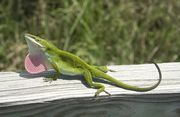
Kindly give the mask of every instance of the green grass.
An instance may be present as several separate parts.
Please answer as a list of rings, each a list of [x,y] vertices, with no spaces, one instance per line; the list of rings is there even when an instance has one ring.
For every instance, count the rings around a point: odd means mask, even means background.
[[[21,0],[1,0],[0,3],[0,70],[3,71],[11,70],[16,71],[20,71],[24,69],[23,64],[24,58],[28,51],[24,37],[25,32],[47,38],[60,48],[71,52],[79,56],[90,63],[99,65],[112,64],[126,64],[143,63],[147,61],[153,60],[157,62],[164,62],[179,61],[180,59],[180,1],[176,0],[160,0],[156,1],[150,0],[138,0],[134,1],[130,0],[66,0],[33,0],[29,1]]]

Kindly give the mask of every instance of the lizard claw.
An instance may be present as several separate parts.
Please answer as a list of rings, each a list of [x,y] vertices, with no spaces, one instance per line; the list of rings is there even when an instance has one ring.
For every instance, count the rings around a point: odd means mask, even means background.
[[[97,91],[94,96],[95,97],[99,96],[100,93],[102,93]],[[102,90],[109,96],[111,96],[111,94],[105,90]]]
[[[53,81],[57,80],[57,78],[43,78],[44,83],[45,82],[47,82],[51,83]]]
[[[117,71],[110,69],[108,70],[111,72],[117,72]]]
[[[109,95],[107,96],[111,96],[111,94],[105,90],[103,91],[107,94]]]

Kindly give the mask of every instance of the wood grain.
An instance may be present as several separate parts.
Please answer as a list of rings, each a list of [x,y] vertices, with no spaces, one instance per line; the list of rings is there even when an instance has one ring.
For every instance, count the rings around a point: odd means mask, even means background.
[[[0,72],[0,116],[33,116],[37,116],[41,115],[49,117],[50,116],[66,116],[70,117],[75,115],[79,117],[83,116],[82,112],[83,113],[94,116],[100,116],[107,117],[103,113],[111,111],[110,113],[120,113],[125,115],[123,116],[131,116],[132,113],[126,113],[126,111],[130,110],[138,115],[137,110],[144,109],[144,114],[147,110],[146,109],[156,110],[161,109],[159,110],[165,113],[161,113],[163,117],[168,117],[168,114],[171,113],[172,117],[180,116],[180,63],[162,63],[158,64],[162,72],[162,81],[160,85],[155,89],[151,91],[147,92],[138,92],[130,91],[117,87],[106,82],[95,79],[96,81],[105,82],[106,90],[112,94],[112,96],[107,96],[103,92],[100,97],[96,98],[93,97],[96,89],[89,88],[83,80],[83,76],[60,76],[58,80],[51,83],[42,81],[44,80],[42,79],[55,73],[53,71],[49,71],[45,73],[37,75],[31,75],[25,72],[18,73],[14,72]],[[143,64],[139,65],[117,65],[109,66],[110,69],[117,71],[118,72],[108,72],[108,74],[126,83],[142,87],[146,87],[152,85],[157,82],[158,76],[157,70],[153,64]],[[108,107],[113,109],[109,111]],[[115,111],[120,108],[119,112]],[[158,107],[157,104],[161,105]],[[159,108],[162,106],[164,108]]]

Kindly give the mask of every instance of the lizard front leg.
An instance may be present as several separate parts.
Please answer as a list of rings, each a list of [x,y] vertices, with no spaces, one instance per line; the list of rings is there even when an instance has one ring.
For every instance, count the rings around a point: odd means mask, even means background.
[[[98,89],[96,93],[95,92],[95,97],[100,96],[98,95],[102,92],[104,92],[109,95],[111,94],[106,91],[105,92],[105,88],[103,84],[99,83],[93,82],[91,73],[87,70],[84,70],[83,74],[86,81],[90,87]]]
[[[60,61],[57,60],[59,59],[52,58],[50,59],[49,60],[52,66],[56,72],[52,77],[44,78],[43,80],[46,82],[51,82],[57,80],[60,74],[60,68],[59,64],[60,66]]]

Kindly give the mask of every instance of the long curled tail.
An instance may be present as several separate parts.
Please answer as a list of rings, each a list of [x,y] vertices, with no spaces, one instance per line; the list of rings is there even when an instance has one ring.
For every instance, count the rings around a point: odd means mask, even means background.
[[[154,64],[158,71],[159,75],[159,79],[157,83],[152,86],[143,88],[139,87],[126,84],[121,81],[114,78],[104,73],[100,75],[102,76],[98,76],[101,77],[106,80],[116,84],[118,86],[125,89],[134,91],[143,92],[149,91],[156,88],[160,83],[162,79],[162,76],[161,71],[159,67],[155,62],[150,62]]]

